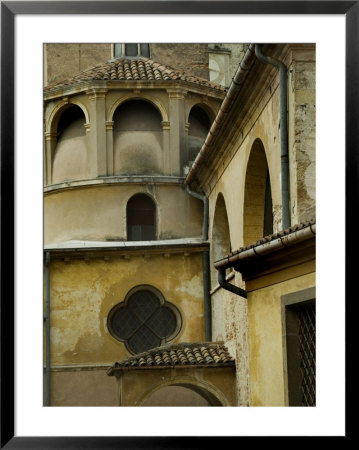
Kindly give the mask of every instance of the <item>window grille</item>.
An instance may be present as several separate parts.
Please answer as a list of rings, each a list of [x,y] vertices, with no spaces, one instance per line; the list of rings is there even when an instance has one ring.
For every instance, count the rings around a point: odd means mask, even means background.
[[[286,337],[287,355],[288,377],[288,394],[290,406],[315,406],[316,402],[316,325],[315,300],[310,301],[300,302],[286,306]]]
[[[129,351],[134,354],[143,352],[155,347],[159,346],[175,337],[179,331],[181,320],[179,312],[175,307],[158,296],[154,291],[148,289],[137,289],[123,302],[115,306],[111,311],[108,318],[108,327],[111,334],[118,340],[124,343]]]
[[[302,397],[301,402],[303,406],[315,406],[316,392],[316,369],[315,356],[316,348],[315,341],[316,337],[315,326],[315,305],[313,303],[301,306],[297,312],[299,344],[301,379],[301,389]]]

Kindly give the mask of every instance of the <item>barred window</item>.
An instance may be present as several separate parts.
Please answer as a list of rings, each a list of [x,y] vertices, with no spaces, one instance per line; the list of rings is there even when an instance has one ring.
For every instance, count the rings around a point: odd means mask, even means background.
[[[315,300],[302,302],[286,306],[286,332],[288,382],[288,394],[290,406],[316,406],[316,317]]]
[[[181,317],[177,308],[170,303],[165,301],[161,293],[151,286],[141,286],[130,291],[125,300],[114,307],[110,312],[108,318],[108,328],[112,336],[119,341],[124,343],[128,351],[133,354],[140,353],[159,346],[173,339],[179,332],[181,325]]]

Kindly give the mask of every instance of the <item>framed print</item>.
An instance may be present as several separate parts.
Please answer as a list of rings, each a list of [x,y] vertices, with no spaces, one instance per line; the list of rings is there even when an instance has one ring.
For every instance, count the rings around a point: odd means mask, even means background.
[[[345,298],[353,288],[353,245],[345,246],[344,237],[354,235],[354,222],[349,215],[357,201],[358,139],[358,2],[191,1],[1,2],[1,448],[196,448],[243,437],[347,436],[345,410]]]

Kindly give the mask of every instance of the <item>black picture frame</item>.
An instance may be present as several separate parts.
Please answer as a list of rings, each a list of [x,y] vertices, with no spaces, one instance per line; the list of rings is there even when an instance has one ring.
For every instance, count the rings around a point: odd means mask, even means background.
[[[351,215],[351,210],[358,208],[358,148],[359,139],[357,129],[359,122],[359,1],[197,1],[7,1],[1,2],[1,213],[1,414],[1,435],[0,448],[11,449],[73,449],[190,448],[199,448],[226,444],[227,437],[208,437],[204,436],[192,437],[85,437],[27,437],[14,435],[14,252],[14,58],[14,17],[19,14],[214,14],[330,14],[345,15],[346,23],[346,193],[346,236],[356,236],[356,224]],[[346,239],[346,296],[354,290],[354,281],[352,263],[358,245]]]

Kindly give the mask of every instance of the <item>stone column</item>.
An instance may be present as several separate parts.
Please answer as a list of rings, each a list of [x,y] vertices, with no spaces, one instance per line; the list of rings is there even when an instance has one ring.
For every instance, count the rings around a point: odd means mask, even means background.
[[[57,143],[57,133],[49,132],[45,132],[45,147],[44,170],[44,185],[48,185],[52,184],[52,167],[53,159]]]
[[[105,98],[107,90],[103,89],[92,89],[86,93],[90,101],[90,123],[91,125],[89,134],[88,171],[89,177],[107,176],[107,160],[106,137]]]

